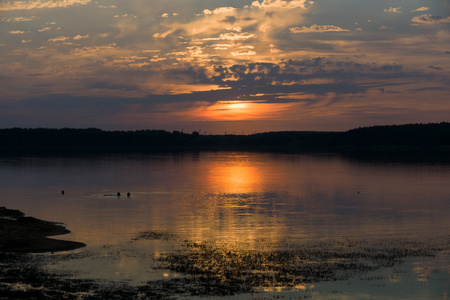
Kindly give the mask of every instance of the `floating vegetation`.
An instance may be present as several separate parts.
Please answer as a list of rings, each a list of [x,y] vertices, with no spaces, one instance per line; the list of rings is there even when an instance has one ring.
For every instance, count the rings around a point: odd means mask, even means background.
[[[450,241],[448,236],[439,240],[420,241],[411,239],[384,239],[367,241],[354,239],[332,240],[302,244],[282,242],[269,245],[260,245],[240,243],[208,242],[185,242],[179,251],[163,254],[157,259],[159,263],[158,268],[171,270],[186,275],[192,275],[201,282],[208,281],[210,285],[220,286],[221,295],[232,295],[238,293],[253,291],[257,288],[266,287],[285,287],[294,289],[302,284],[329,281],[346,280],[356,275],[360,275],[384,267],[390,267],[408,257],[428,257],[433,256],[439,251],[449,249]]]
[[[97,254],[93,250],[55,255],[35,255],[0,252],[0,294],[2,299],[176,299],[192,297],[227,296],[248,293],[257,293],[267,291],[298,291],[301,297],[307,298],[311,295],[304,287],[319,282],[345,280],[358,276],[367,280],[381,280],[380,274],[367,272],[385,267],[391,267],[408,257],[433,257],[440,251],[450,250],[450,236],[416,239],[377,239],[373,240],[353,239],[343,239],[301,242],[258,240],[244,242],[232,242],[210,241],[195,242],[178,239],[175,233],[148,231],[139,234],[133,241],[137,242],[143,240],[176,242],[175,250],[161,253],[157,256],[145,254],[144,259],[150,260],[149,268],[172,272],[178,276],[154,280],[133,285],[126,281],[117,281],[93,279],[77,279],[72,277],[69,270],[51,271],[47,266],[59,260],[93,259]]]
[[[146,231],[144,232],[139,232],[139,234],[132,240],[164,240],[166,241],[175,239],[177,237],[176,234],[170,232],[158,231]]]

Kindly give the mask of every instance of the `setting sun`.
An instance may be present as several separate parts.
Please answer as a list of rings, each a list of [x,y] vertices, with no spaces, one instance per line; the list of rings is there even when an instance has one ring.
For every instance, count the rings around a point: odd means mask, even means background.
[[[233,109],[237,110],[239,109],[243,109],[247,108],[247,104],[243,102],[233,102],[229,104],[227,104],[227,105],[229,109]]]

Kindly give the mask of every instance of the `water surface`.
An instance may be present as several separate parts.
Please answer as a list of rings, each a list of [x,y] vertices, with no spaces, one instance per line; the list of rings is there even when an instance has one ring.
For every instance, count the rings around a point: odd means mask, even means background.
[[[244,242],[265,240],[270,242],[283,241],[302,242],[353,237],[366,239],[415,237],[422,238],[449,234],[450,222],[450,165],[431,163],[368,162],[348,159],[335,155],[308,155],[243,152],[200,152],[194,153],[73,157],[12,157],[0,159],[0,182],[3,206],[22,210],[28,215],[47,220],[63,222],[73,233],[63,237],[85,243],[89,246],[82,251],[97,251],[114,247],[130,250],[128,243],[141,231],[171,232],[183,239],[193,241],[213,241]],[[141,265],[137,257],[119,260],[117,264],[109,264],[101,273],[101,261],[87,276],[132,277],[138,281],[147,277],[169,276],[163,273],[156,275]],[[143,242],[146,248],[138,247],[132,251],[148,251],[150,256],[168,249],[161,246]],[[432,289],[438,296],[448,291],[448,286]],[[448,276],[444,276],[447,285]]]

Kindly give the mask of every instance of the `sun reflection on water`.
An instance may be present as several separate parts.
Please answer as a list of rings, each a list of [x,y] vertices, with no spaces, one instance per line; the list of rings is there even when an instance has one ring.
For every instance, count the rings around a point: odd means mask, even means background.
[[[74,259],[63,262],[58,266],[81,272],[85,276],[119,280],[129,280],[134,284],[152,280],[180,278],[184,276],[178,267],[183,268],[187,258],[201,272],[215,268],[209,275],[226,277],[228,271],[239,271],[237,278],[244,276],[255,279],[255,287],[266,293],[283,293],[292,290],[309,293],[322,283],[305,282],[302,271],[317,263],[316,269],[328,270],[330,264],[339,271],[343,260],[347,261],[344,267],[359,273],[360,259],[365,257],[369,263],[411,247],[413,251],[417,244],[411,235],[429,237],[424,231],[448,235],[448,168],[440,168],[352,163],[336,157],[324,157],[233,152],[153,156],[142,159],[130,159],[81,163],[59,169],[47,161],[39,171],[28,175],[23,169],[16,181],[21,184],[24,179],[37,185],[29,190],[5,187],[11,199],[21,201],[42,214],[35,217],[57,221],[64,220],[73,234],[65,237],[88,243],[88,247],[75,252]],[[411,265],[408,276],[398,273],[375,280],[377,284],[405,286],[412,280],[416,285],[436,283],[436,278],[447,284],[449,271],[447,255],[442,266],[439,260],[425,260]],[[62,183],[59,178],[70,178],[72,186],[64,196],[50,194],[49,190]],[[130,188],[132,197],[104,196],[115,192],[118,186]],[[154,271],[153,266],[167,257],[172,258],[167,269]],[[135,240],[136,234],[152,231],[151,240]],[[294,283],[291,276],[275,279],[272,274],[283,274],[287,270],[298,277]],[[411,236],[411,244],[406,246],[400,237]],[[387,238],[378,244],[368,242],[379,237]],[[42,174],[53,174],[50,180],[41,180]],[[448,239],[436,240],[437,244],[448,245]],[[229,264],[237,263],[236,268],[229,268]],[[410,252],[404,251],[401,257],[408,256]],[[329,238],[336,240],[327,244]]]

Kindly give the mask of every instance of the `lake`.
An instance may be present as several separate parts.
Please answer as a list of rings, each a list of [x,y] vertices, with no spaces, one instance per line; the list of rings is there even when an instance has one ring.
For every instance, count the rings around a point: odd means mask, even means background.
[[[296,154],[218,151],[189,153],[126,155],[106,155],[75,157],[4,157],[0,159],[0,185],[2,192],[1,206],[18,209],[30,216],[45,220],[63,222],[72,233],[59,238],[87,243],[87,247],[68,253],[73,256],[49,264],[48,269],[76,271],[74,277],[110,280],[136,285],[146,281],[183,277],[180,272],[164,269],[155,269],[152,260],[169,251],[176,251],[182,242],[211,243],[225,245],[242,245],[245,249],[274,248],[283,243],[299,244],[346,240],[365,241],[432,240],[450,236],[450,165],[446,163],[368,161],[327,154]],[[450,262],[448,251],[440,251],[435,258],[404,258],[403,263],[385,267],[343,280],[312,283],[290,287],[264,285],[255,289],[264,296],[309,297],[316,299],[401,299],[445,298],[449,296]],[[137,239],[141,232],[154,232],[177,237],[172,239]],[[249,294],[238,294],[228,298],[247,299]]]

